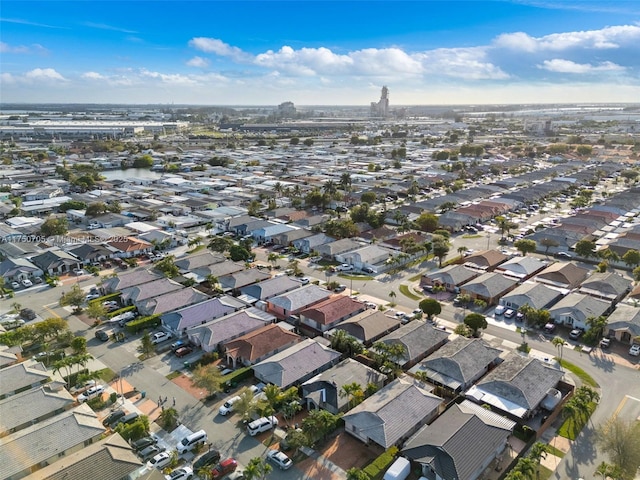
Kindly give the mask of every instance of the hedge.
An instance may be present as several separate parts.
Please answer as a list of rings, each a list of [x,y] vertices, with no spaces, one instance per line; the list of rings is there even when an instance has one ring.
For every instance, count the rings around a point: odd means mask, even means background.
[[[108,318],[112,318],[123,313],[130,311],[136,310],[136,306],[129,306],[107,313],[106,316]]]
[[[223,377],[224,381],[229,385],[236,384],[236,385],[243,380],[253,377],[253,369],[250,367],[245,367],[238,369],[231,373]]]
[[[392,446],[386,451],[375,459],[368,465],[364,468],[364,472],[372,479],[382,478],[383,474],[393,462],[397,453],[398,453],[398,447]]]
[[[150,328],[155,327],[161,324],[160,315],[153,315],[140,318],[132,321],[126,324],[125,329],[130,333],[135,334],[143,330]]]
[[[108,294],[90,301],[87,303],[95,303],[99,302],[101,303],[109,300],[113,300],[120,297],[121,293],[117,292],[119,293]]]

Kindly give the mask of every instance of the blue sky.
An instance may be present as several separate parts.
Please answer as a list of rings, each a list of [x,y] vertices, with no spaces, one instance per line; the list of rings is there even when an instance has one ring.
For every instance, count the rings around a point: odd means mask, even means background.
[[[0,102],[181,103],[219,105],[275,105],[287,100],[299,105],[365,105],[377,99],[382,85],[388,85],[392,105],[578,102],[640,102],[640,0],[597,1],[353,1],[159,1],[3,1],[0,16]]]

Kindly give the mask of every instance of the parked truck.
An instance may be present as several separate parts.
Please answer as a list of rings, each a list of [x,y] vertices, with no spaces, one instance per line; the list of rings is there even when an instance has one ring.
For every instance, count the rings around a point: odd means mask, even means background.
[[[409,460],[403,457],[398,457],[385,473],[382,480],[406,480],[409,475],[411,471],[411,468]]]

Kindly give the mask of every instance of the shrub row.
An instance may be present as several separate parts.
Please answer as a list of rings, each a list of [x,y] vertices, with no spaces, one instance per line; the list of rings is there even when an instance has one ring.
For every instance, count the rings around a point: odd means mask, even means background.
[[[129,306],[110,312],[109,311],[106,315],[107,318],[112,318],[116,316],[126,312],[135,310],[137,308],[134,306]]]
[[[230,385],[233,384],[237,384],[246,379],[253,377],[253,369],[249,367],[245,367],[238,369],[231,373],[223,377],[226,383]]]
[[[93,303],[101,303],[106,301],[118,299],[121,295],[118,291],[118,293],[108,294],[90,301],[88,303],[92,304]]]
[[[153,315],[151,316],[142,317],[126,324],[126,330],[130,333],[135,334],[141,331],[151,328],[155,327],[161,324],[160,315]]]
[[[382,477],[382,473],[392,464],[398,451],[397,447],[393,446],[386,451],[375,459],[368,465],[364,468],[364,472],[369,475],[369,477],[373,479]]]

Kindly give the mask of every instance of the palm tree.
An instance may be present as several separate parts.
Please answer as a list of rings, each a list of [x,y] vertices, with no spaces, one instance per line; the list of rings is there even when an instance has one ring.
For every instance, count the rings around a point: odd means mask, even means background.
[[[389,296],[391,300],[390,305],[395,305],[394,299],[397,297],[396,292],[393,290],[391,290],[388,295]]]
[[[269,408],[271,411],[270,415],[276,412],[276,408],[280,399],[281,393],[281,388],[273,384],[268,384],[263,390],[264,396]]]
[[[256,457],[251,459],[245,468],[243,473],[245,479],[250,480],[264,480],[268,474],[272,471],[272,467],[266,460],[260,457]]]
[[[528,454],[528,458],[533,459],[536,463],[536,477],[539,477],[539,469],[542,459],[546,458],[547,454],[549,450],[549,446],[547,444],[540,442],[536,442],[531,448]]]
[[[341,175],[340,182],[339,182],[342,188],[345,192],[349,192],[351,188],[352,182],[351,174],[348,172],[346,172]]]
[[[356,403],[356,399],[361,401],[364,397],[364,393],[360,384],[354,382],[352,383],[343,385],[339,393],[339,397],[348,397],[348,404],[350,410]]]
[[[461,257],[464,256],[465,250],[466,252],[466,247],[462,246],[461,246],[457,248],[457,252],[459,253]]]
[[[177,410],[173,407],[169,407],[162,410],[159,416],[160,423],[164,429],[164,430],[168,431],[172,431],[177,426],[178,414]]]
[[[323,184],[322,188],[323,192],[331,197],[336,193],[337,189],[335,182],[332,180],[328,180]]]
[[[279,258],[279,255],[275,253],[269,253],[267,257],[267,261],[272,264],[272,265],[274,268],[277,263]]]
[[[562,370],[562,364],[563,350],[565,343],[564,339],[560,337],[557,336],[552,339],[551,343],[558,349],[559,353],[559,361],[561,372]]]

